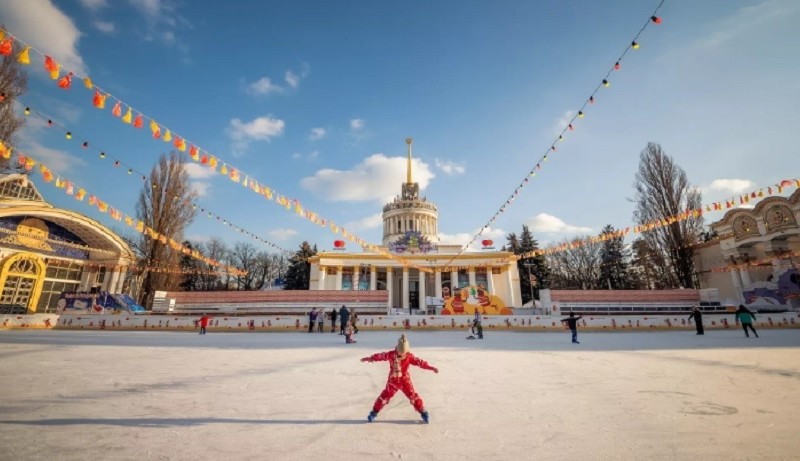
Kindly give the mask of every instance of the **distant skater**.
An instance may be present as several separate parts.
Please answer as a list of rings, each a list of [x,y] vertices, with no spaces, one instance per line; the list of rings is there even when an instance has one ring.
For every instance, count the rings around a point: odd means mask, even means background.
[[[340,308],[339,314],[341,329],[340,334],[344,334],[345,330],[350,318],[350,314],[346,306],[342,305],[341,310]]]
[[[331,312],[330,316],[331,320],[331,333],[334,333],[336,329],[336,322],[338,313],[335,307],[334,307]]]
[[[747,308],[743,305],[740,304],[736,313],[736,318],[741,324],[747,338],[749,338],[748,328],[752,331],[754,335],[758,338],[759,336],[756,330],[753,326],[753,323],[756,319],[755,315]]]
[[[199,320],[200,327],[200,331],[199,334],[201,335],[205,335],[206,333],[206,329],[209,323],[210,319],[210,317],[204,313],[205,314],[202,314]]]
[[[696,327],[697,335],[704,335],[704,328],[702,320],[702,313],[696,305],[693,310],[688,319],[690,320],[694,319]]]
[[[317,326],[318,326],[317,330],[320,334],[321,333],[323,332],[325,316],[324,309],[321,309],[318,314],[317,321]]]
[[[412,365],[438,373],[438,369],[410,353],[410,345],[405,335],[401,335],[394,350],[375,354],[361,359],[362,362],[388,361],[390,365],[388,379],[385,387],[374,403],[372,411],[368,414],[368,421],[373,422],[382,408],[389,402],[396,392],[400,390],[406,395],[410,402],[419,413],[425,423],[429,423],[429,414],[425,409],[423,400],[415,391],[408,368]]]
[[[309,324],[308,333],[312,333],[313,332],[316,321],[318,314],[316,310],[316,308],[312,308],[312,309],[309,313]]]
[[[358,342],[353,338],[354,332],[353,327],[351,322],[348,322],[345,328],[344,332],[345,340],[346,344],[354,343]]]
[[[579,342],[577,339],[577,321],[583,317],[581,316],[575,317],[573,312],[569,312],[569,317],[561,320],[561,322],[566,322],[572,334],[572,343],[579,344]]]
[[[350,317],[350,322],[352,326],[354,334],[358,334],[359,331],[358,326],[358,317],[356,312],[354,308],[353,310]]]

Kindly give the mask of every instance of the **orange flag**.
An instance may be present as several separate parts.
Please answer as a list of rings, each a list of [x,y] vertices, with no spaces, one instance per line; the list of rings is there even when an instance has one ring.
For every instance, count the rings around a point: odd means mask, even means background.
[[[141,114],[137,114],[137,115],[133,123],[133,126],[136,128],[142,128],[143,124],[143,118]]]
[[[8,37],[0,42],[0,54],[4,55],[5,56],[9,56],[12,54],[13,50],[13,37]]]
[[[104,109],[105,107],[105,102],[107,95],[105,95],[101,94],[98,90],[95,90],[95,93],[93,98],[93,102],[94,106],[100,109]]]
[[[72,73],[73,72],[70,72],[67,74],[58,81],[58,86],[63,89],[67,90],[71,87]]]
[[[120,117],[121,115],[121,102],[119,101],[117,101],[112,110],[112,115],[114,115],[116,117]]]

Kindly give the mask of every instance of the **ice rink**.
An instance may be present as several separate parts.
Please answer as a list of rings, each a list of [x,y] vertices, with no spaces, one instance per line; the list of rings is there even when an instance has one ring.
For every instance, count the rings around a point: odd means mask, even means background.
[[[569,333],[486,332],[486,340],[467,341],[465,331],[409,332],[412,353],[441,369],[439,374],[412,367],[413,380],[432,417],[426,426],[402,394],[398,394],[371,425],[365,420],[388,375],[388,363],[360,363],[359,358],[394,347],[400,331],[359,332],[357,344],[344,345],[343,336],[327,333],[195,333],[127,331],[0,331],[0,460],[388,460],[703,459],[796,459],[800,454],[800,330],[761,330],[761,338],[745,338],[741,330],[709,330],[704,337],[688,331],[580,333],[580,345],[571,345]]]

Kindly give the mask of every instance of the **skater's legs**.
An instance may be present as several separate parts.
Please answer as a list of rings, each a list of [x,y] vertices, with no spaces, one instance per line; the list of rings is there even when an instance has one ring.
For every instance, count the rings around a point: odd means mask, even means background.
[[[384,389],[376,400],[373,406],[373,412],[378,413],[391,399],[399,389],[399,387],[394,381],[389,381]]]
[[[571,329],[572,335],[572,343],[577,343],[577,329],[573,329],[572,331]]]
[[[402,390],[409,400],[417,412],[422,412],[424,409],[424,403],[420,396],[416,392],[411,381],[409,380],[403,382]]]
[[[757,338],[758,336],[758,334],[754,327],[752,323],[748,324],[746,324],[754,334]]]
[[[743,323],[741,324],[747,338],[748,337],[749,337],[748,329],[748,325],[752,326],[750,325],[752,324]]]

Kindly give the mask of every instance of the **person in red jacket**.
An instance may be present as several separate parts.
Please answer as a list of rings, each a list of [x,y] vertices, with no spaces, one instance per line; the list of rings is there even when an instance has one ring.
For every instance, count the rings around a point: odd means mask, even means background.
[[[409,352],[410,347],[406,335],[401,335],[394,350],[375,354],[361,359],[362,362],[388,361],[390,365],[388,379],[384,389],[376,400],[371,411],[368,416],[368,421],[373,422],[380,410],[389,402],[396,392],[400,390],[408,397],[410,402],[419,413],[425,423],[429,423],[429,413],[425,410],[423,401],[414,389],[408,369],[412,365],[438,373],[438,369]]]
[[[206,328],[209,324],[210,318],[207,314],[202,314],[201,318],[199,320],[200,327],[200,331],[199,334],[202,335],[206,334]]]

